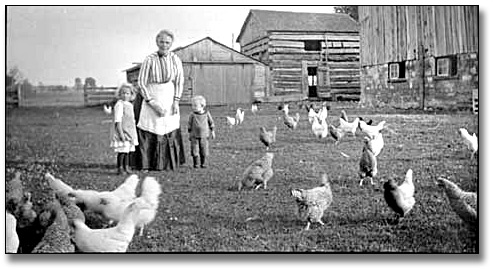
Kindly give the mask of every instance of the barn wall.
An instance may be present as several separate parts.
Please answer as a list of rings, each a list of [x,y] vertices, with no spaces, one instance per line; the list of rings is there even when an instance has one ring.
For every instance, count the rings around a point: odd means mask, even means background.
[[[421,108],[423,104],[427,108],[437,108],[459,110],[468,110],[472,109],[472,90],[478,90],[478,57],[477,53],[466,53],[457,55],[458,59],[458,75],[453,77],[443,78],[435,76],[435,58],[429,57],[425,59],[424,70],[425,78],[422,82],[421,75],[421,65],[419,61],[406,61],[406,79],[398,82],[390,82],[388,79],[388,65],[384,64],[362,67],[362,88],[361,103],[367,106],[379,107],[382,106],[389,106],[399,108]],[[422,86],[426,91],[420,90]]]

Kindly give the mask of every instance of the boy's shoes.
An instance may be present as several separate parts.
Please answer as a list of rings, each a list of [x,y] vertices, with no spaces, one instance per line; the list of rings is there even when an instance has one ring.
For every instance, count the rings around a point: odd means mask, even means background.
[[[201,166],[199,167],[203,168],[207,168],[207,165],[205,164],[201,164]]]

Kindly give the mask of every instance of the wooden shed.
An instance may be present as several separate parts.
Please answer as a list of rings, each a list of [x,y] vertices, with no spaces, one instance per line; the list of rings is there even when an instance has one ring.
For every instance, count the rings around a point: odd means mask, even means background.
[[[245,20],[237,39],[242,53],[255,58],[267,64],[270,70],[269,97],[263,99],[276,101],[283,100],[298,100],[310,98],[319,99],[331,98],[335,100],[342,98],[358,100],[360,96],[359,61],[359,42],[358,23],[346,14],[337,14],[286,12],[262,10],[251,10]]]
[[[184,70],[184,88],[181,103],[189,103],[191,95],[201,95],[205,96],[209,105],[224,105],[240,103],[250,103],[255,96],[264,96],[267,90],[266,85],[266,75],[268,71],[268,67],[263,63],[255,59],[242,54],[237,51],[218,42],[209,37],[206,37],[189,45],[175,49],[174,52],[179,56],[182,61]],[[140,67],[140,63],[138,65],[126,70],[128,81],[136,86]]]
[[[478,55],[479,47],[478,6],[360,6],[359,10],[361,53],[361,102],[369,106],[384,105],[403,108],[427,108],[472,109],[472,97],[478,90]]]

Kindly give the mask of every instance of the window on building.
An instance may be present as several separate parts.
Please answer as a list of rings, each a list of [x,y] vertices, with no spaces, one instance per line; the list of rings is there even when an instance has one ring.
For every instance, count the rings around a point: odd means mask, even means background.
[[[392,80],[403,79],[405,78],[406,68],[405,61],[403,61],[399,62],[389,63],[388,68],[389,79]]]
[[[454,56],[447,56],[445,57],[440,57],[436,58],[436,76],[442,77],[455,76],[457,75],[457,58]]]
[[[321,42],[318,40],[307,40],[305,41],[304,42],[304,49],[307,51],[321,51]]]

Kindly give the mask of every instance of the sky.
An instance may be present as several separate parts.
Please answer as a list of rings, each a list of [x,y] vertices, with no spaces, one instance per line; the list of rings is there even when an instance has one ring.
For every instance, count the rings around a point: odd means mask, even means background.
[[[185,46],[208,36],[225,45],[232,47],[232,40],[235,49],[239,51],[239,45],[235,41],[247,16],[250,9],[258,9],[301,12],[330,13],[334,12],[334,6],[9,6],[6,10],[7,15],[6,26],[6,65],[7,71],[16,66],[31,84],[58,85],[72,86],[78,76],[83,81],[88,77],[94,77],[98,86],[115,86],[126,81],[124,70],[143,60],[147,55],[156,50],[155,37],[159,30],[166,28],[175,33],[173,48]]]

